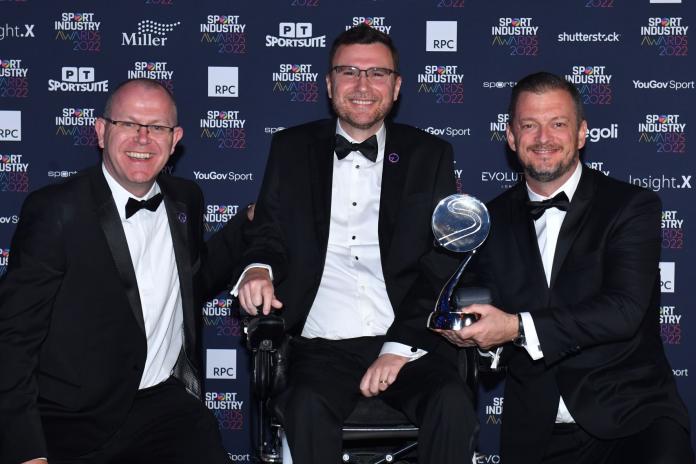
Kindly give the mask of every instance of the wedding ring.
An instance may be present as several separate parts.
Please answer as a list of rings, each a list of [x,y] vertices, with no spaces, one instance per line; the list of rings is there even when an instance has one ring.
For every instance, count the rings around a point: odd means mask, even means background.
[[[379,383],[382,384],[386,384],[389,383],[385,380],[379,380]]]

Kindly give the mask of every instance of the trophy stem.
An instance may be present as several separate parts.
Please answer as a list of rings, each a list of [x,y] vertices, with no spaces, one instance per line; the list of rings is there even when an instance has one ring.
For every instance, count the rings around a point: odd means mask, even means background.
[[[470,315],[465,315],[459,311],[452,301],[452,296],[466,267],[477,250],[472,250],[449,279],[441,291],[435,306],[435,310],[429,315],[427,326],[432,329],[457,330],[465,325],[471,324],[463,319]]]

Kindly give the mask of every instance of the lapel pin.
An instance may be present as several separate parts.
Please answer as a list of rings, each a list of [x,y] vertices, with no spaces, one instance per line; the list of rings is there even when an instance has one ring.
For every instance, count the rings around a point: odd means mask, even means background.
[[[396,153],[392,153],[388,155],[388,158],[389,162],[393,163],[397,163],[399,160],[399,155]]]
[[[177,217],[178,217],[179,223],[180,221],[183,225],[184,224],[187,222],[187,217],[186,213],[180,212]]]

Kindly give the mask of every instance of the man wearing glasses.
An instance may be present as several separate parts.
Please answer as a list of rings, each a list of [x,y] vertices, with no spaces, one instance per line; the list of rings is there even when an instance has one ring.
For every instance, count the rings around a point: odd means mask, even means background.
[[[250,235],[251,243],[243,261],[249,265],[236,288],[242,306],[250,314],[281,307],[289,333],[293,335],[288,388],[278,399],[293,460],[303,464],[336,462],[341,450],[341,425],[361,396],[379,396],[420,425],[419,462],[444,464],[470,462],[477,424],[468,389],[456,373],[456,352],[425,326],[440,289],[457,262],[434,248],[429,216],[440,199],[455,192],[452,148],[448,143],[412,127],[384,121],[398,96],[402,80],[398,73],[398,55],[390,37],[363,24],[341,34],[333,43],[326,83],[337,119],[319,121],[284,130],[274,136]]]
[[[0,290],[0,463],[102,463],[108,462],[227,463],[216,420],[200,401],[200,391],[197,328],[200,305],[227,284],[239,257],[241,243],[240,222],[231,223],[207,243],[202,242],[203,199],[199,188],[192,182],[160,173],[184,133],[177,123],[177,110],[171,94],[157,82],[140,78],[120,85],[107,100],[103,117],[97,119],[95,127],[104,162],[60,184],[40,189],[26,199],[11,247],[12,257]]]

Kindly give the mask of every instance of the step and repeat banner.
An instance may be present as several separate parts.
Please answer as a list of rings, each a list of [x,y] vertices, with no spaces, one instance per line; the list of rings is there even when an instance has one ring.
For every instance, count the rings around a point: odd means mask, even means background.
[[[442,137],[455,146],[455,175],[458,189],[487,201],[522,178],[505,146],[506,110],[511,88],[520,77],[540,69],[559,73],[578,86],[585,104],[590,130],[582,161],[604,174],[657,191],[663,200],[662,303],[659,316],[664,344],[680,389],[693,414],[696,407],[694,360],[696,320],[693,316],[696,249],[694,195],[696,163],[691,145],[696,123],[695,63],[688,43],[696,16],[693,0],[495,0],[247,0],[125,0],[116,2],[27,0],[0,0],[0,274],[4,273],[12,252],[10,242],[23,200],[30,191],[67,178],[83,168],[100,162],[93,122],[101,114],[107,93],[123,80],[138,77],[157,78],[175,94],[185,135],[175,161],[165,168],[176,175],[196,180],[206,195],[206,229],[210,234],[256,199],[272,134],[286,127],[330,115],[324,80],[330,43],[340,31],[364,22],[392,36],[401,52],[402,94],[393,118]],[[203,307],[207,405],[217,416],[232,462],[250,461],[251,409],[248,363],[238,311],[224,293]],[[504,401],[500,379],[487,378],[481,387],[480,404],[482,462],[500,463],[497,440]]]

